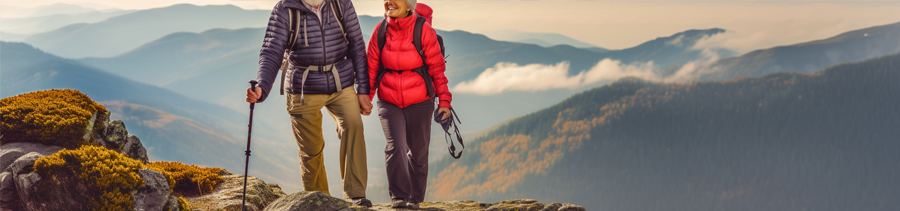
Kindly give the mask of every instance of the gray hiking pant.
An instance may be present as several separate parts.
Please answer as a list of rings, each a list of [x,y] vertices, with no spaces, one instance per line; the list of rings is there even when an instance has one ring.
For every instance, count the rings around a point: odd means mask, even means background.
[[[431,121],[434,105],[432,100],[428,100],[402,108],[387,102],[378,100],[378,112],[387,142],[385,153],[386,170],[390,195],[392,199],[401,199],[418,203],[424,201],[427,182],[428,166],[428,153],[430,143]]]

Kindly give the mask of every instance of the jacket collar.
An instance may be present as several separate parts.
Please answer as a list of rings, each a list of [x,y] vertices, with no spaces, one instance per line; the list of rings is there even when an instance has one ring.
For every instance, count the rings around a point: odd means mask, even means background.
[[[395,18],[387,17],[388,19],[388,27],[393,30],[403,30],[409,28],[414,27],[416,20],[417,15],[414,12],[413,14],[403,18]]]
[[[300,1],[302,0],[283,0],[281,1],[284,6],[284,7],[289,8],[297,9],[302,12],[310,13],[314,13]],[[325,11],[325,8],[330,7],[329,3],[333,3],[334,0],[325,0],[322,6],[323,7],[322,11]]]

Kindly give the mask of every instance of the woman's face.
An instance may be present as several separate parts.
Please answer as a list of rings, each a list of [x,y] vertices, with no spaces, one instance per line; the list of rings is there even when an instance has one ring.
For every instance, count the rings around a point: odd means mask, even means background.
[[[410,10],[410,8],[406,0],[384,0],[384,5],[385,13],[388,17],[395,18],[401,18],[405,17],[409,14]]]

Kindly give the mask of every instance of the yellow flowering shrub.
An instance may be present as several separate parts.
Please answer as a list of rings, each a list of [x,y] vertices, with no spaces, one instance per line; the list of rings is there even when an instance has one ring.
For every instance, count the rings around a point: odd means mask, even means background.
[[[53,178],[52,175],[59,175],[61,171],[68,171],[74,173],[86,186],[102,194],[98,197],[91,197],[90,206],[92,210],[133,210],[133,203],[130,192],[144,185],[144,181],[136,171],[145,168],[142,162],[130,158],[120,153],[98,146],[86,145],[74,150],[62,150],[52,155],[40,158],[34,164],[35,171],[43,178]]]
[[[214,167],[206,168],[191,164],[189,165],[177,162],[159,161],[161,162],[152,162],[148,165],[150,169],[163,173],[169,181],[174,193],[183,196],[195,196],[209,193],[213,190],[215,186],[224,181],[224,179],[219,175],[224,172],[224,169]]]
[[[192,210],[186,199],[185,199],[182,197],[178,197],[178,205],[181,211],[190,211]]]
[[[3,138],[1,143],[24,142],[32,142],[59,146],[69,149],[73,149],[88,143],[83,138],[92,117],[95,113],[107,113],[106,108],[92,100],[86,95],[76,90],[66,89],[54,89],[27,93],[11,97],[3,98],[0,102],[0,112],[3,120],[0,128]],[[103,124],[94,124],[94,131],[99,131]]]

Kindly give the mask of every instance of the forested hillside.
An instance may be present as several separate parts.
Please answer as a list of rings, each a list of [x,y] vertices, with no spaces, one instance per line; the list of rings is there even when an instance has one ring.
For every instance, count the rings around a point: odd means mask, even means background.
[[[900,97],[900,53],[865,61],[838,65],[814,73],[777,73],[755,78],[745,78],[720,82],[700,82],[685,84],[660,84],[629,78],[573,96],[557,105],[515,120],[473,141],[462,159],[437,161],[431,165],[430,200],[473,198],[480,200],[520,197],[573,202],[592,210],[889,210],[899,209],[900,167],[896,162],[900,157]]]

